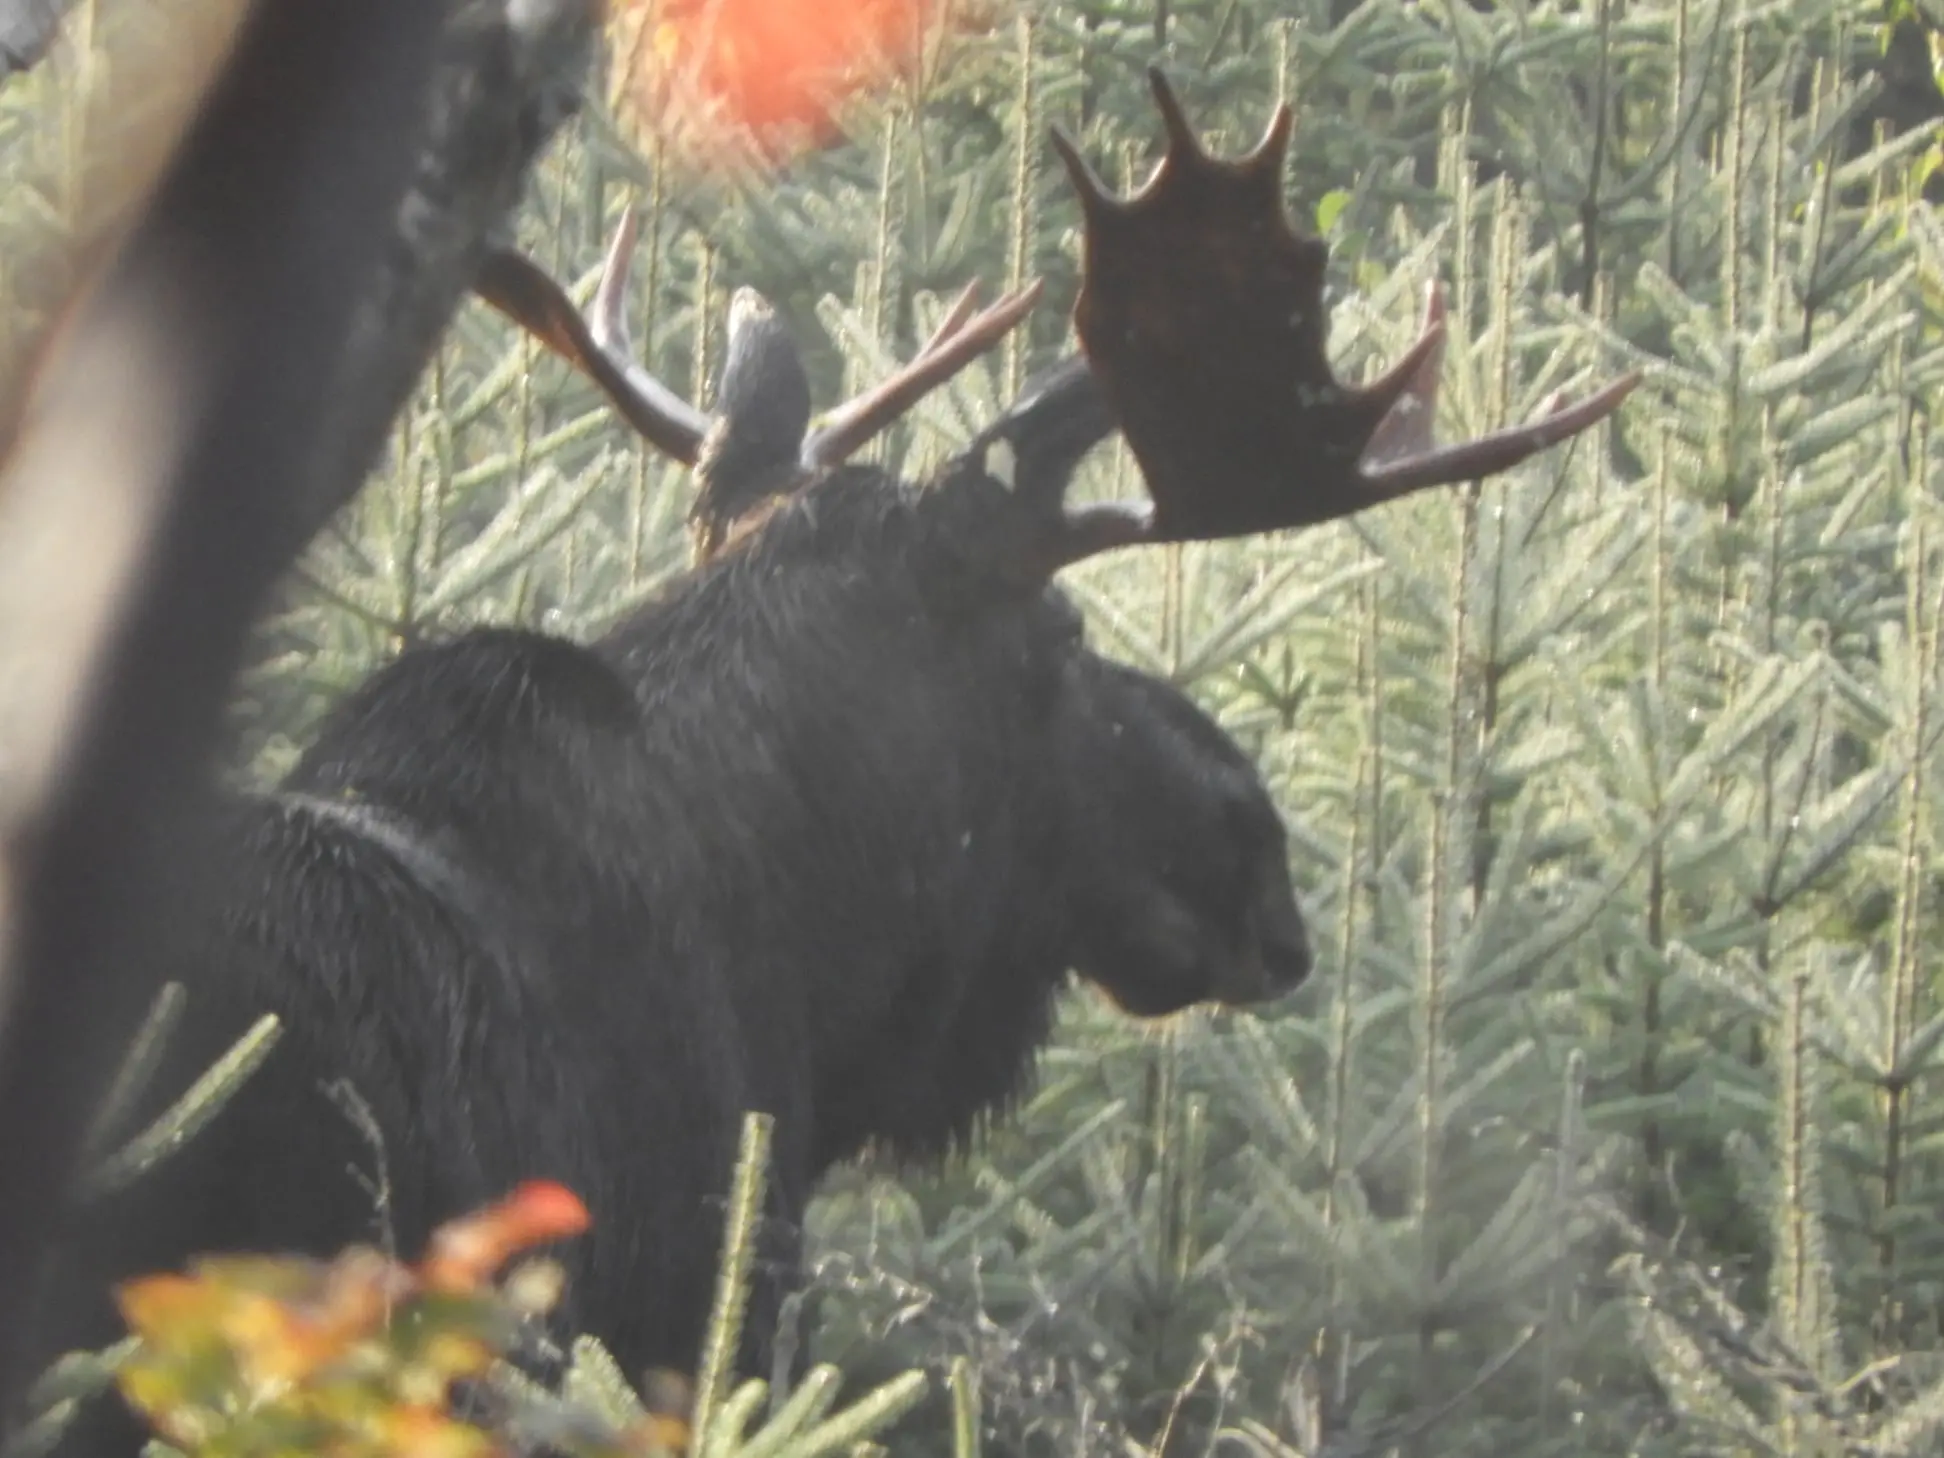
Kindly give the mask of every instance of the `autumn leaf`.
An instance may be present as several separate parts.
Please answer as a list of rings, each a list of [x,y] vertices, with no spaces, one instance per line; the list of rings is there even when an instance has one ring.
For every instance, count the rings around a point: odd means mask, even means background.
[[[772,156],[794,143],[822,144],[833,138],[833,106],[856,91],[884,86],[919,51],[929,16],[941,8],[915,0],[616,0],[609,15],[621,102],[648,129],[708,146],[740,133]]]
[[[589,1213],[573,1192],[551,1182],[531,1182],[496,1204],[435,1230],[423,1262],[407,1267],[374,1250],[355,1246],[333,1260],[253,1255],[204,1257],[186,1271],[132,1279],[116,1291],[122,1314],[141,1342],[117,1374],[123,1395],[162,1435],[189,1453],[224,1458],[316,1451],[342,1458],[494,1458],[506,1451],[498,1436],[451,1414],[454,1383],[484,1377],[507,1349],[523,1319],[546,1309],[561,1288],[559,1274],[533,1263],[495,1285],[500,1268],[532,1247],[585,1232]],[[579,1448],[582,1453],[645,1453],[667,1430],[619,1434]]]
[[[537,1180],[523,1185],[498,1204],[440,1227],[432,1236],[428,1253],[418,1275],[428,1289],[447,1292],[475,1290],[513,1256],[534,1246],[583,1233],[589,1226],[588,1212],[578,1197],[561,1185]]]

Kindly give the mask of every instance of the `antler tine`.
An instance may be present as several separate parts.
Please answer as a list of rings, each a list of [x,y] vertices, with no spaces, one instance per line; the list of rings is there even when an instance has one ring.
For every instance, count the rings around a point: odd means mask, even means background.
[[[606,251],[589,321],[593,338],[603,351],[618,360],[633,361],[635,354],[627,314],[627,285],[630,277],[632,255],[639,238],[639,216],[631,207],[624,212]]]
[[[632,429],[663,453],[688,466],[695,463],[712,418],[675,394],[636,361],[628,344],[624,313],[627,265],[635,225],[631,214],[625,218],[610,249],[595,299],[595,323],[591,326],[560,285],[533,261],[513,249],[499,249],[488,255],[473,286],[478,295],[594,381]]]
[[[1294,127],[1294,111],[1288,101],[1279,103],[1257,146],[1240,160],[1238,167],[1263,177],[1279,188],[1281,177]]]
[[[1057,123],[1050,130],[1050,141],[1066,170],[1090,227],[1100,227],[1116,216],[1126,213],[1126,203],[1109,191],[1071,139]]]
[[[979,286],[976,278],[961,291],[919,352],[919,357],[930,355],[940,348],[962,329],[970,318],[976,305]]]
[[[1371,504],[1386,501],[1429,487],[1463,482],[1504,471],[1547,448],[1578,434],[1611,413],[1642,380],[1637,370],[1612,381],[1582,401],[1568,405],[1554,395],[1537,419],[1467,441],[1421,451],[1379,463],[1367,463],[1362,472]]]
[[[898,373],[829,413],[822,424],[805,438],[803,464],[814,469],[838,465],[978,356],[990,350],[1026,317],[1041,296],[1042,284],[1037,279],[1024,288],[1009,293],[971,319],[964,319],[974,300],[970,289],[961,295],[925,347]]]
[[[1199,140],[1164,72],[1157,66],[1150,66],[1148,76],[1153,95],[1167,132],[1170,153],[1178,151],[1185,158],[1200,158],[1203,154]]]
[[[1374,467],[1435,448],[1433,431],[1445,340],[1445,301],[1441,285],[1435,279],[1427,287],[1423,326],[1418,340],[1384,376],[1364,389],[1365,398],[1381,402],[1382,412],[1360,458],[1367,472]]]

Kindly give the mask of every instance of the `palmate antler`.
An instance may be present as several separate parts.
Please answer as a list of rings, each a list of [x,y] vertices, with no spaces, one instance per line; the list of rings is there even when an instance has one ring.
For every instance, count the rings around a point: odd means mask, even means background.
[[[1414,491],[1500,472],[1584,430],[1612,412],[1639,380],[1625,375],[1576,404],[1551,399],[1537,420],[1461,443],[1437,447],[1430,437],[1443,339],[1443,299],[1433,288],[1419,340],[1380,379],[1361,387],[1344,386],[1331,373],[1325,351],[1328,317],[1322,294],[1327,246],[1292,229],[1281,204],[1281,173],[1293,121],[1287,105],[1279,106],[1258,146],[1239,160],[1217,160],[1203,151],[1163,74],[1149,71],[1168,139],[1166,154],[1149,181],[1129,199],[1110,195],[1063,132],[1052,136],[1080,197],[1086,224],[1083,281],[1073,320],[1094,379],[1142,469],[1152,504],[1117,503],[1066,512],[1065,562],[1122,544],[1217,539],[1329,521]],[[1018,433],[1030,413],[1074,409],[1088,386],[1071,375],[1054,381],[1067,400],[1022,400],[1001,433]]]
[[[633,429],[658,450],[695,469],[700,487],[690,514],[697,559],[704,562],[821,472],[844,462],[936,388],[994,346],[1032,310],[1041,290],[1037,281],[976,312],[977,284],[965,288],[920,352],[896,374],[812,422],[809,385],[793,340],[766,300],[749,288],[738,289],[731,302],[726,357],[713,413],[704,411],[677,396],[636,361],[625,319],[626,285],[638,227],[634,214],[625,216],[609,248],[589,320],[546,272],[518,252],[505,248],[490,255],[474,286],[479,295],[592,379]]]

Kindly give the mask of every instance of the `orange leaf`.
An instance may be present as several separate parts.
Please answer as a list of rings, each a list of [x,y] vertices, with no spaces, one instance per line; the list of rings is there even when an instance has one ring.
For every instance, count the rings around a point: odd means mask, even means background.
[[[584,1233],[590,1222],[585,1206],[570,1190],[554,1182],[534,1181],[522,1185],[502,1202],[474,1214],[452,1221],[435,1231],[419,1274],[428,1289],[448,1293],[473,1291],[514,1255],[534,1245]]]
[[[453,1418],[434,1406],[397,1405],[385,1410],[379,1421],[381,1450],[391,1458],[487,1458],[501,1451],[490,1436],[481,1429]]]
[[[691,125],[712,116],[771,145],[792,131],[828,141],[833,103],[857,90],[884,84],[899,64],[915,55],[929,7],[923,0],[617,0],[613,10],[617,35],[625,35],[629,21],[652,25],[635,44],[615,47],[621,64],[631,69],[622,81],[644,118],[665,129],[670,118]]]
[[[630,1451],[652,1453],[662,1452],[679,1453],[689,1450],[692,1435],[689,1424],[682,1419],[661,1414],[649,1413],[636,1421],[626,1432],[625,1441]]]
[[[225,1309],[221,1330],[236,1357],[238,1365],[247,1382],[259,1387],[299,1382],[335,1353],[319,1348],[289,1309],[271,1297],[252,1293],[237,1293]]]
[[[225,1299],[222,1292],[192,1278],[171,1272],[125,1281],[114,1293],[124,1320],[134,1333],[166,1346],[214,1336]]]

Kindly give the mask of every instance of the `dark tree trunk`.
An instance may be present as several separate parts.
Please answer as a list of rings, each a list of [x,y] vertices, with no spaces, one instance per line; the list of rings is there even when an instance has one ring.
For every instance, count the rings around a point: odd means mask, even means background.
[[[252,615],[315,530],[356,492],[539,150],[577,97],[602,7],[597,0],[258,0],[157,188],[40,363],[41,398],[2,473],[18,500],[52,500],[53,540],[80,560],[103,524],[60,502],[75,459],[95,467],[79,500],[124,507],[136,541],[92,570],[95,618],[76,632],[73,700],[36,706],[46,730],[47,764],[11,778],[0,858],[0,1311],[26,1312],[89,1118],[148,989],[144,963],[174,823],[204,776]],[[0,1423],[13,1414],[24,1382],[25,1322],[0,1323]]]
[[[327,454],[319,460],[294,527],[304,542],[356,493],[390,426],[476,276],[487,249],[511,217],[534,159],[579,103],[605,8],[604,0],[455,0],[432,83],[429,139],[372,290],[367,294],[328,407]]]

